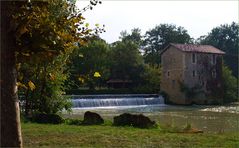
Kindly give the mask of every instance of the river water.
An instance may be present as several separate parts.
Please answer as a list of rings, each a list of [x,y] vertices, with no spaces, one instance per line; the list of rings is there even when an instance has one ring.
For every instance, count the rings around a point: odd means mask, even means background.
[[[169,125],[173,126],[182,127],[189,123],[193,127],[197,128],[209,133],[213,132],[214,133],[220,133],[224,132],[239,131],[239,103],[229,105],[221,106],[196,105],[189,106],[177,105],[167,105],[162,102],[161,98],[155,99],[155,96],[146,97],[149,101],[144,104],[142,102],[142,98],[139,98],[138,105],[136,104],[131,105],[124,102],[120,102],[124,104],[119,106],[117,104],[114,106],[107,105],[105,106],[101,106],[97,105],[90,107],[88,102],[87,106],[83,107],[76,106],[72,109],[72,113],[68,114],[64,113],[66,117],[77,118],[83,119],[84,113],[87,111],[92,111],[98,113],[105,119],[112,120],[113,122],[113,117],[120,114],[124,113],[143,114],[158,122],[161,125],[165,126]],[[131,100],[131,103],[138,103],[134,101]],[[111,101],[108,100],[108,103],[112,103]]]

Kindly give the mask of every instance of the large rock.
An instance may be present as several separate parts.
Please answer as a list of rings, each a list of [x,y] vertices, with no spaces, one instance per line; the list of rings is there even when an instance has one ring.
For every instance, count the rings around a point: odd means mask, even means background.
[[[142,128],[151,128],[156,127],[156,125],[155,121],[152,121],[147,117],[141,114],[139,115],[135,115],[127,113],[123,113],[125,114],[122,114],[118,116],[114,117],[113,125],[118,126],[130,126]]]
[[[98,114],[93,112],[87,111],[86,113],[85,111],[84,117],[83,124],[88,125],[94,125],[103,124],[104,122],[103,118]]]

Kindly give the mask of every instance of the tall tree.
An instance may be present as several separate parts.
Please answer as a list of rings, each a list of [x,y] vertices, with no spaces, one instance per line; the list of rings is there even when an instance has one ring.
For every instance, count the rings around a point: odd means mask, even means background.
[[[144,43],[143,44],[144,46],[145,62],[150,64],[153,65],[159,65],[160,63],[160,52],[170,43],[190,43],[192,42],[192,38],[190,36],[184,28],[180,26],[178,28],[176,25],[168,24],[162,24],[158,25],[154,28],[146,32],[145,37]]]
[[[127,31],[123,31],[121,32],[121,36],[119,38],[123,41],[131,41],[140,47],[142,44],[142,39],[141,30],[139,28],[135,28],[131,30],[131,34],[127,33]]]
[[[143,59],[138,49],[138,45],[130,41],[126,40],[124,41],[119,41],[113,45],[110,58],[111,58],[111,75],[110,77],[114,79],[129,80],[131,80],[136,83],[140,78],[140,73],[142,70]]]
[[[17,93],[17,79],[16,63],[17,59],[22,62],[29,57],[32,59],[39,60],[39,62],[44,61],[62,53],[71,51],[76,41],[83,42],[84,37],[92,32],[88,27],[82,27],[83,22],[83,18],[80,13],[75,13],[75,4],[64,0],[52,0],[48,1],[42,0],[43,1],[36,0],[32,1],[31,5],[26,1],[20,0],[18,1],[0,1],[1,7],[1,143],[0,141],[1,147],[22,147],[22,143],[20,123],[19,105]],[[96,5],[97,1],[93,0],[92,5]],[[92,6],[86,8],[91,9]],[[98,32],[98,29],[94,30]]]
[[[209,44],[214,46],[226,52],[225,56],[224,57],[225,64],[232,70],[232,74],[236,77],[238,78],[238,61],[239,39],[239,27],[237,23],[233,22],[229,25],[230,24],[225,24],[218,27],[213,28],[208,34],[209,35],[201,36],[198,40],[198,42],[201,44]]]
[[[80,86],[86,86],[93,90],[94,90],[96,84],[99,80],[100,79],[101,80],[100,84],[104,85],[103,84],[102,82],[109,78],[109,54],[110,50],[109,46],[104,40],[97,37],[93,37],[95,38],[88,39],[90,40],[85,46],[81,46],[74,50],[74,51],[71,55],[71,63],[70,65],[71,77],[70,81],[73,81],[73,85],[74,84],[71,88],[71,89],[76,88],[76,89]],[[94,77],[95,72],[99,73],[101,77],[99,78]]]
[[[22,140],[20,122],[19,104],[18,99],[17,93],[16,78],[17,72],[15,66],[16,62],[15,55],[15,50],[16,46],[15,43],[15,39],[13,30],[10,30],[9,27],[11,23],[11,19],[9,15],[11,11],[12,3],[8,1],[0,1],[1,9],[1,117],[0,115],[1,121],[1,142],[0,140],[1,147],[22,147]]]

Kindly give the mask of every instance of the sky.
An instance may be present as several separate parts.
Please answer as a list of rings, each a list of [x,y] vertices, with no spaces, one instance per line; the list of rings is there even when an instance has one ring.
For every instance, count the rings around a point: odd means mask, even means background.
[[[216,1],[207,1],[203,0],[199,1],[180,1],[182,0],[174,1],[165,1],[161,0],[147,1],[133,0],[135,1],[116,1],[102,0],[102,4],[99,4],[92,9],[94,10],[88,10],[82,14],[86,18],[86,22],[93,28],[95,24],[105,25],[105,33],[100,34],[100,37],[107,41],[109,43],[119,40],[120,32],[125,30],[130,33],[132,28],[137,28],[141,29],[141,33],[143,36],[147,30],[153,29],[157,25],[165,23],[184,27],[188,32],[190,36],[196,39],[202,35],[206,35],[214,28],[223,24],[230,24],[234,21],[238,23],[238,0]],[[82,8],[90,2],[86,0],[77,0],[77,7]]]

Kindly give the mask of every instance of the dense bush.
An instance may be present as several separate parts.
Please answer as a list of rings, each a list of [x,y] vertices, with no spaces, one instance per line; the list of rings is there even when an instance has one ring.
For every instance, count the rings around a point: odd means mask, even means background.
[[[235,101],[239,101],[238,94],[238,80],[232,75],[232,71],[226,66],[224,64],[223,69],[223,79],[224,89],[224,93],[223,100],[224,98],[224,103],[235,102]]]
[[[82,120],[76,119],[72,119],[69,118],[65,119],[65,124],[72,125],[82,125]]]
[[[60,116],[56,114],[50,114],[38,113],[40,114],[36,114],[32,117],[32,121],[34,122],[41,123],[48,123],[55,124],[59,124],[64,122],[64,119]]]
[[[53,62],[48,62],[46,61],[40,64],[32,63],[22,63],[19,73],[19,81],[21,78],[21,84],[19,90],[20,99],[22,103],[23,103],[21,107],[24,111],[26,116],[36,111],[41,113],[54,114],[63,110],[71,110],[71,102],[68,98],[63,96],[65,89],[64,83],[66,79],[67,81],[68,76],[68,72],[66,72],[66,68],[62,61],[64,61],[68,58],[64,55],[60,55],[54,58]]]

